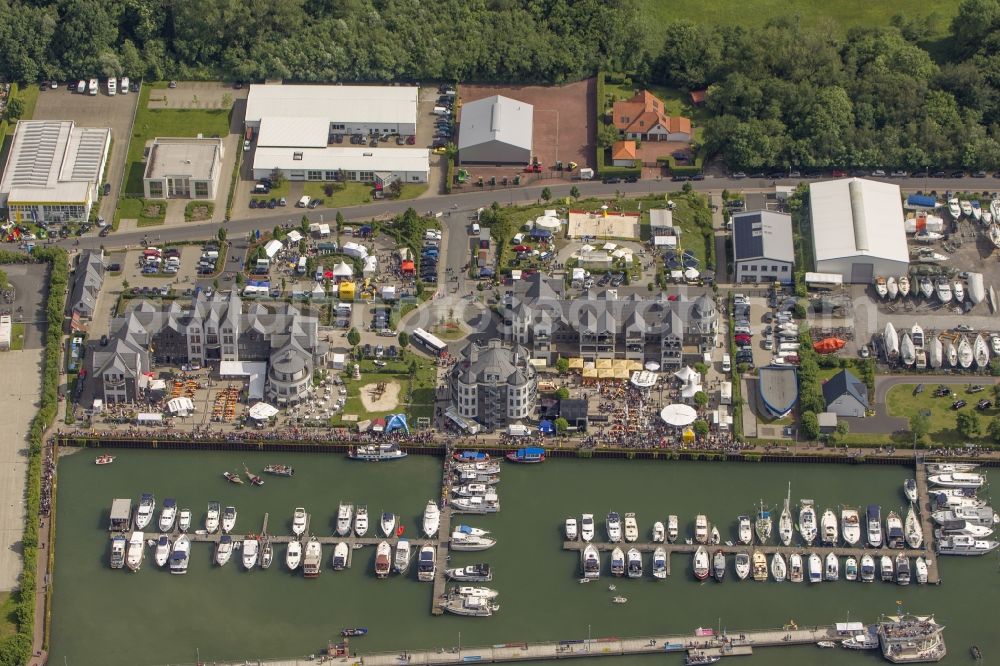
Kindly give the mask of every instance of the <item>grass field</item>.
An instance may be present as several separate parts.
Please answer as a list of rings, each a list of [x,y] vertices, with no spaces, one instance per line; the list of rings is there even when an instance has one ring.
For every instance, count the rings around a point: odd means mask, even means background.
[[[347,390],[345,408],[331,418],[331,425],[350,425],[355,422],[342,420],[342,414],[356,414],[360,420],[384,417],[391,413],[403,411],[410,417],[410,427],[414,426],[416,417],[432,417],[434,409],[436,377],[436,366],[429,360],[407,354],[405,360],[387,361],[385,368],[376,368],[372,360],[361,361],[361,380],[348,379],[344,374],[344,385]],[[364,410],[360,395],[361,390],[368,385],[380,381],[397,382],[402,386],[399,397],[400,405],[395,409],[384,412],[368,412]],[[410,362],[411,358],[416,358],[418,366],[415,374],[410,374]]]
[[[119,204],[114,221],[114,228],[117,229],[121,219],[136,219],[138,227],[156,226],[164,223],[167,202],[163,200],[149,200],[123,197],[119,200]],[[158,205],[158,215],[147,215],[147,203]]]
[[[21,323],[12,323],[11,336],[10,351],[23,350],[24,342],[25,324]]]
[[[838,0],[834,2],[818,2],[814,0],[753,0],[749,2],[737,0],[674,0],[667,2],[660,0],[640,0],[639,5],[644,24],[648,26],[646,38],[647,47],[658,52],[664,47],[664,26],[672,20],[685,19],[701,24],[740,25],[747,27],[760,26],[779,16],[799,17],[804,25],[809,26],[830,23],[840,33],[856,26],[887,26],[892,16],[899,14],[912,18],[937,15],[935,29],[939,38],[946,35],[950,21],[957,11],[961,0],[941,0],[931,3],[920,0],[883,0],[876,2],[865,0]]]
[[[922,393],[914,395],[915,384],[905,384],[892,387],[886,395],[886,405],[888,413],[893,416],[907,418],[924,411],[929,413],[930,426],[929,439],[936,444],[956,445],[964,443],[967,439],[956,430],[956,415],[964,411],[977,411],[980,417],[984,438],[990,421],[1000,415],[1000,411],[996,407],[981,412],[975,409],[975,404],[982,398],[993,399],[992,392],[988,390],[975,394],[967,394],[964,386],[956,385],[951,387],[956,397],[934,397],[934,386],[926,386]],[[957,399],[963,399],[969,404],[960,410],[951,410],[951,404]]]

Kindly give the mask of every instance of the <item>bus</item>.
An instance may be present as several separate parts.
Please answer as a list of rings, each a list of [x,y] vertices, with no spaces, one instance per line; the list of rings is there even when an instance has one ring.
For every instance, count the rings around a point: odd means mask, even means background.
[[[412,338],[436,356],[439,356],[447,350],[447,344],[440,340],[440,339],[421,328],[415,328],[412,334]]]

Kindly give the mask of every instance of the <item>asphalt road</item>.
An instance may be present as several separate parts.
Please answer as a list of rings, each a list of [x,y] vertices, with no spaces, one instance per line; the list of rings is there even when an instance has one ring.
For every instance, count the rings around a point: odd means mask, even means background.
[[[442,213],[441,222],[456,234],[466,234],[470,215],[479,208],[489,206],[495,201],[503,205],[536,204],[543,189],[548,186],[554,200],[569,196],[570,189],[575,185],[583,197],[613,197],[618,193],[633,196],[679,190],[682,184],[663,179],[649,179],[633,183],[605,184],[599,181],[568,181],[564,183],[514,188],[474,189],[468,191],[404,201],[381,201],[340,209],[347,220],[355,221],[394,216],[412,207],[423,213]],[[165,242],[205,238],[215,233],[219,222],[203,222],[174,227],[151,227],[133,232],[112,234],[108,239],[94,236],[58,241],[66,247],[88,248],[136,245],[146,236],[157,242]],[[1000,179],[898,179],[887,181],[899,184],[904,192],[939,190],[1000,191]],[[705,180],[690,183],[695,190],[703,192],[729,190],[754,191],[769,190],[775,185],[793,185],[811,181],[719,178],[710,177]],[[287,211],[269,217],[250,219],[234,219],[225,224],[230,236],[287,223],[290,219]],[[321,215],[326,221],[333,217],[330,210],[322,211],[304,211],[311,221],[319,222]],[[300,219],[302,212],[296,210],[295,220]]]

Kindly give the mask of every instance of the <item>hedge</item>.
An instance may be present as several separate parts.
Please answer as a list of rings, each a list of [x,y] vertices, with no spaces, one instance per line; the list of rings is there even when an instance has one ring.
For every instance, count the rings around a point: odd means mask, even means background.
[[[30,657],[34,630],[40,501],[42,456],[45,432],[55,419],[58,407],[58,390],[64,311],[68,282],[68,264],[66,251],[56,246],[35,247],[31,255],[0,250],[0,263],[31,263],[46,262],[50,263],[49,290],[46,311],[47,322],[40,407],[29,428],[29,454],[26,499],[26,514],[23,532],[23,572],[14,610],[17,630],[15,634],[0,641],[0,666],[17,666],[27,663]]]

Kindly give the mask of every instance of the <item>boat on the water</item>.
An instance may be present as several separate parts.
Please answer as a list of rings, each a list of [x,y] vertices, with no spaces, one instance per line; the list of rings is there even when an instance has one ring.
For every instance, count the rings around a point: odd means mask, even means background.
[[[368,530],[369,525],[368,518],[368,511],[366,505],[358,505],[356,509],[354,521],[354,532],[359,537],[364,537]]]
[[[844,507],[841,511],[841,533],[844,541],[847,545],[852,547],[859,543],[861,536],[861,530],[858,511],[852,508]]]
[[[887,555],[880,556],[880,577],[883,582],[892,582],[894,577],[894,568],[893,559]]]
[[[251,485],[252,486],[261,486],[265,483],[261,476],[254,473],[249,470],[245,463],[243,463],[244,473]]]
[[[541,447],[529,447],[519,449],[515,451],[509,452],[506,455],[507,460],[514,463],[531,464],[545,462],[545,449]]]
[[[293,477],[295,472],[294,468],[283,464],[270,464],[263,467],[263,472],[277,476]]]
[[[790,482],[788,485],[788,493],[784,501],[783,508],[779,518],[778,530],[781,543],[786,546],[790,545],[794,532],[794,528],[790,505]]]
[[[108,465],[114,462],[116,456],[106,454],[95,457],[95,465]]]
[[[824,545],[833,546],[837,545],[838,539],[838,527],[836,514],[830,509],[826,509],[821,518],[821,543]]]
[[[909,478],[903,482],[903,491],[905,496],[911,503],[917,501],[917,488],[915,479]]]
[[[904,527],[905,539],[908,546],[913,549],[919,549],[923,541],[923,536],[920,523],[913,505],[911,504],[908,509]]]
[[[301,565],[302,551],[302,546],[300,542],[293,539],[292,541],[288,542],[286,550],[286,566],[290,571],[294,571]]]
[[[305,546],[302,559],[303,575],[307,578],[316,578],[321,574],[322,554],[322,546],[316,537],[310,537]]]
[[[423,515],[422,528],[424,535],[428,538],[433,538],[438,532],[440,524],[440,510],[437,502],[433,499],[427,501]]]
[[[721,535],[719,531],[717,526],[712,525],[710,532],[709,540],[709,544],[714,545],[718,545],[721,541]]]
[[[231,483],[238,485],[243,485],[243,481],[241,477],[237,473],[226,471],[225,470],[222,474],[225,479]]]
[[[270,538],[266,536],[263,537],[260,554],[260,567],[265,570],[269,568],[273,559],[273,546]]]
[[[635,548],[630,548],[626,555],[626,566],[627,576],[630,578],[641,578],[643,574],[642,556],[639,550]]]
[[[915,577],[917,584],[926,584],[928,580],[928,566],[924,556],[916,557],[914,568]]]
[[[874,548],[881,548],[883,540],[881,522],[881,509],[879,505],[872,504],[868,505],[866,514],[867,520],[867,536],[868,544]]]
[[[925,467],[928,474],[949,474],[959,472],[972,472],[979,468],[978,463],[926,463]]]
[[[782,582],[786,579],[787,573],[786,561],[780,552],[776,552],[772,555],[771,564],[771,575],[776,582]]]
[[[335,571],[340,571],[346,569],[350,553],[350,548],[346,542],[340,541],[335,544],[332,555],[331,568]]]
[[[772,533],[773,525],[770,511],[765,508],[761,499],[754,523],[755,531],[759,543],[764,544],[768,543]]]
[[[825,579],[829,581],[834,581],[839,580],[839,558],[832,552],[827,554],[825,561]]]
[[[174,543],[169,559],[169,570],[171,574],[183,575],[187,573],[189,563],[190,547],[190,540],[187,535],[182,534]]]
[[[909,585],[911,576],[909,558],[903,554],[898,554],[895,560],[896,576],[896,583],[902,586]]]
[[[167,564],[172,547],[169,537],[165,534],[160,534],[154,548],[154,561],[157,567],[162,567]]]
[[[172,530],[176,519],[177,509],[177,504],[175,499],[171,498],[167,498],[163,502],[158,523],[160,532],[168,532]]]
[[[841,641],[842,648],[855,650],[874,650],[879,648],[880,643],[874,625],[865,629],[865,633],[857,633]]]
[[[950,521],[962,520],[974,524],[992,527],[1000,523],[1000,516],[990,506],[978,507],[970,507],[960,506],[950,509],[946,509],[935,511],[931,514],[932,519],[939,525]]]
[[[710,564],[708,552],[704,546],[699,546],[693,556],[692,564],[694,577],[700,581],[706,580],[710,572]]]
[[[377,578],[387,578],[390,572],[392,559],[392,549],[388,542],[382,540],[378,545],[376,549],[375,570],[375,574]]]
[[[678,517],[673,514],[668,515],[667,528],[667,539],[670,543],[674,543],[678,537],[679,533],[679,524]]]
[[[977,489],[982,487],[985,483],[985,476],[981,474],[968,472],[956,472],[949,474],[933,474],[928,477],[928,482],[935,486],[939,486],[943,488],[968,488]]]
[[[341,631],[341,637],[357,637],[364,636],[368,634],[368,629],[365,627],[359,627],[355,628],[346,628]]]
[[[491,457],[489,453],[478,451],[467,450],[465,451],[457,452],[452,455],[455,462],[464,463],[485,463],[490,461]]]
[[[496,544],[496,540],[488,536],[469,532],[467,526],[460,526],[452,532],[450,539],[450,548],[455,551],[481,551],[490,548]]]
[[[801,554],[794,552],[789,555],[788,562],[788,578],[790,582],[797,583],[803,582],[804,576],[804,566]]]
[[[181,532],[187,532],[190,528],[192,520],[192,510],[185,508],[180,510],[178,517],[178,527]]]
[[[436,569],[436,549],[430,545],[424,545],[418,553],[417,566],[417,571],[418,579],[422,582],[430,582],[434,580]]]
[[[494,492],[489,492],[485,495],[465,498],[457,498],[450,502],[454,513],[460,513],[483,514],[499,512],[500,508],[499,496]]]
[[[815,553],[810,553],[808,557],[808,574],[810,583],[820,583],[823,579],[823,564],[819,555]]]
[[[306,530],[307,518],[306,510],[302,507],[298,507],[294,509],[291,529],[293,534],[298,537],[302,535]]]
[[[484,483],[490,485],[497,485],[500,481],[500,474],[489,474],[472,470],[459,470],[455,469],[453,473],[457,484],[478,483]]]
[[[750,573],[750,557],[748,553],[740,551],[736,554],[734,560],[734,569],[739,580],[746,580]]]
[[[638,538],[638,528],[635,512],[629,512],[625,514],[624,527],[624,538],[626,542],[635,542]]]
[[[713,553],[712,560],[712,575],[717,582],[721,582],[724,580],[726,573],[726,560],[725,555],[722,550],[717,550]]]
[[[768,570],[766,556],[763,552],[756,550],[752,553],[751,562],[753,580],[760,582],[766,581],[768,577]]]
[[[976,539],[975,537],[963,535],[946,536],[938,540],[937,545],[937,552],[942,555],[979,556],[991,552],[1000,546],[1000,542],[994,540]]]
[[[469,472],[491,475],[499,474],[501,466],[501,462],[499,459],[493,460],[470,461],[464,462],[454,459],[451,462],[452,469],[456,472],[462,473]]]
[[[221,510],[221,505],[216,501],[211,501],[208,503],[205,523],[205,531],[210,534],[217,532],[220,526]]]
[[[654,551],[653,555],[652,574],[655,580],[665,580],[667,573],[666,550],[662,547],[657,547]]]
[[[890,511],[886,518],[885,535],[886,546],[890,548],[903,548],[905,543],[905,538],[903,522],[895,511]]]
[[[845,561],[845,580],[852,581],[857,580],[858,574],[858,564],[857,559],[853,556],[848,556]]]
[[[122,569],[125,564],[127,545],[127,540],[125,536],[121,534],[115,534],[112,538],[109,562],[110,568],[115,569]]]
[[[812,545],[817,536],[817,520],[813,500],[809,499],[800,499],[799,524],[799,528],[800,534],[804,542],[808,545]]]
[[[259,540],[254,536],[250,535],[242,541],[242,563],[245,570],[248,571],[252,570],[257,564],[260,546]]]
[[[142,493],[136,512],[135,521],[135,528],[140,531],[145,529],[151,523],[155,508],[155,499],[152,493]]]
[[[445,569],[445,575],[449,580],[469,582],[488,582],[492,580],[492,571],[489,565],[485,563],[480,563],[458,568]]]
[[[664,543],[666,535],[664,524],[660,521],[655,521],[652,527],[651,534],[652,541],[655,543]]]
[[[874,581],[876,572],[874,557],[867,553],[862,556],[860,566],[860,579],[862,582],[869,583]]]
[[[740,515],[738,518],[738,538],[739,542],[745,545],[749,545],[753,538],[753,532],[750,519],[747,515]]]
[[[615,547],[611,552],[610,571],[613,576],[623,576],[625,572],[625,552],[619,547]]]
[[[215,563],[219,566],[224,566],[231,558],[234,548],[233,540],[231,536],[227,534],[222,534],[216,546],[215,559]]]
[[[622,541],[622,529],[620,516],[616,511],[612,511],[607,515],[606,524],[606,531],[608,539],[611,543],[616,543]]]
[[[971,523],[963,520],[946,521],[933,531],[936,539],[940,539],[949,536],[959,535],[970,536],[974,538],[981,539],[991,536],[994,531],[993,526],[980,525]]]
[[[453,594],[447,597],[444,606],[445,611],[456,615],[474,617],[489,617],[495,612],[499,611],[500,606],[490,600],[480,596]]]
[[[391,443],[379,443],[381,444],[360,445],[348,450],[348,457],[349,459],[367,462],[380,462],[398,460],[406,457],[407,453],[400,449],[398,445]]]
[[[584,541],[589,543],[593,540],[595,532],[595,526],[593,514],[584,513],[586,514],[582,514],[581,520],[580,533],[581,537]]]
[[[581,553],[581,571],[584,580],[590,580],[599,578],[600,574],[600,562],[599,553],[596,547],[592,544],[588,544]]]
[[[564,528],[564,532],[566,540],[571,541],[576,541],[579,535],[577,521],[574,517],[565,518]]]
[[[708,542],[709,534],[709,530],[707,518],[704,514],[697,514],[695,521],[695,543],[704,544]]]
[[[228,506],[223,510],[221,522],[222,529],[224,533],[228,533],[233,530],[237,517],[237,509],[233,506]]]
[[[388,537],[393,537],[396,529],[397,518],[396,515],[390,512],[382,512],[380,519],[380,526],[383,536]]]

